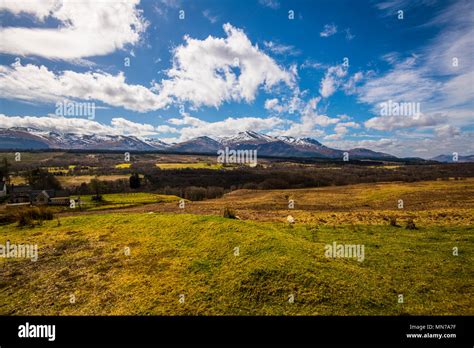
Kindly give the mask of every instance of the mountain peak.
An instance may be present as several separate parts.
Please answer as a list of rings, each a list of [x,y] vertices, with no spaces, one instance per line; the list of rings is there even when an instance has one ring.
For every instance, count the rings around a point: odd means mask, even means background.
[[[252,131],[242,131],[233,136],[225,137],[221,138],[221,143],[224,144],[236,144],[234,145],[243,144],[271,142],[277,140],[270,136]]]

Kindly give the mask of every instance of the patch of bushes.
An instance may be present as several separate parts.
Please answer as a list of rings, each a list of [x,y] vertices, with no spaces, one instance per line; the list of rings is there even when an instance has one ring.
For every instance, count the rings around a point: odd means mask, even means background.
[[[37,224],[41,224],[45,220],[53,220],[54,216],[53,212],[49,209],[45,207],[30,207],[28,208],[20,209],[12,213],[11,213],[13,217],[13,221],[17,221],[19,227],[28,226],[33,226]]]
[[[415,224],[413,218],[411,218],[407,221],[406,228],[406,229],[410,230],[414,230],[418,229]]]
[[[390,226],[397,227],[401,227],[401,226],[397,224],[397,218],[392,216],[392,217],[389,218],[390,222]]]
[[[236,219],[236,215],[234,211],[230,208],[229,207],[225,207],[223,213],[223,217],[226,218],[232,219]]]
[[[207,191],[205,187],[201,187],[189,186],[191,187],[187,187],[184,191],[184,198],[193,201],[200,201],[205,199]]]
[[[0,214],[0,225],[8,224],[12,223],[16,221],[14,215],[11,213],[3,213],[5,214]]]
[[[98,194],[91,197],[92,202],[93,201],[98,202],[103,202],[103,198],[102,195]]]

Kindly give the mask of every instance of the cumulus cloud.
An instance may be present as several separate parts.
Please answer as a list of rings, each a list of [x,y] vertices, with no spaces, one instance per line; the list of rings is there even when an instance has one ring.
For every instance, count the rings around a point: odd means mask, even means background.
[[[17,62],[10,66],[0,66],[0,83],[2,87],[0,93],[2,97],[32,102],[56,102],[61,98],[96,100],[114,106],[140,112],[162,109],[174,103],[190,103],[193,108],[208,106],[217,108],[225,102],[253,102],[261,87],[268,92],[281,83],[294,88],[297,74],[295,65],[286,70],[278,65],[272,58],[253,45],[243,31],[227,23],[223,27],[227,37],[221,38],[210,36],[203,40],[194,39],[188,36],[184,37],[185,43],[176,47],[172,52],[172,67],[166,71],[166,76],[159,82],[154,82],[150,89],[140,85],[127,84],[123,72],[113,75],[99,71],[80,73],[72,71],[53,72],[46,67],[31,64],[23,65]],[[60,46],[55,42],[55,47]]]
[[[289,86],[295,86],[296,68],[291,68],[287,71],[279,66],[275,61],[252,44],[243,31],[225,23],[224,29],[227,35],[225,39],[210,36],[204,40],[198,40],[185,36],[185,44],[178,46],[173,52],[173,67],[167,71],[167,76],[160,83],[156,83],[150,88],[126,83],[124,74],[121,72],[116,75],[100,72],[77,73],[69,70],[55,73],[44,66],[37,66],[32,64],[22,65],[18,61],[10,66],[0,66],[0,83],[2,87],[0,93],[2,97],[34,102],[56,102],[60,98],[67,98],[91,100],[97,100],[113,106],[123,107],[130,110],[144,112],[165,108],[173,103],[189,102],[193,107],[208,106],[219,107],[222,103],[233,101],[250,103],[254,101],[260,87],[268,91],[281,82]]]
[[[84,0],[80,1],[70,0],[44,0],[40,1],[0,1],[0,11],[7,11],[16,15],[25,13],[35,17],[40,23],[49,18],[55,19],[62,24],[57,28],[23,27],[4,27],[0,29],[0,53],[23,56],[38,56],[50,59],[60,59],[67,60],[108,54],[124,47],[128,44],[134,45],[139,42],[141,33],[145,31],[147,24],[137,7],[139,0],[118,1],[110,0],[97,1],[93,0]]]
[[[78,73],[67,70],[60,73],[55,73],[44,66],[38,66],[31,64],[23,65],[17,62],[9,66],[0,66],[0,96],[4,98],[15,99],[32,102],[48,102],[55,103],[65,98],[100,101],[112,106],[121,107],[134,111],[143,112],[163,108],[170,102],[169,98],[154,93],[144,86],[127,84],[123,73],[113,75],[101,72],[94,72]]]
[[[203,40],[194,39],[188,36],[185,37],[185,44],[178,46],[173,53],[173,66],[167,73],[168,78],[163,80],[160,85],[154,86],[162,96],[172,98],[179,102],[190,102],[194,107],[209,106],[218,108],[223,102],[236,101],[252,102],[255,98],[259,88],[262,87],[268,91],[279,83],[283,83],[289,86],[293,86],[295,82],[295,70],[287,71],[281,67],[270,57],[253,45],[243,31],[227,23],[223,27],[227,37],[223,39],[210,36]]]
[[[348,133],[348,128],[360,128],[360,125],[357,123],[352,121],[350,122],[343,122],[337,123],[335,127],[334,128],[335,133],[327,136],[326,135],[325,139],[330,139],[334,140],[341,139]]]
[[[281,107],[283,106],[279,105],[279,100],[278,98],[275,98],[271,99],[267,99],[264,104],[264,108],[268,110],[274,110],[278,112],[281,112],[283,108]]]

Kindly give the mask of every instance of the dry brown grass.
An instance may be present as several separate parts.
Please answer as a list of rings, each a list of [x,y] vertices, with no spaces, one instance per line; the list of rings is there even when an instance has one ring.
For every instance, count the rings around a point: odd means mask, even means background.
[[[391,216],[396,218],[399,223],[403,224],[410,219],[414,219],[415,223],[425,225],[447,225],[458,226],[474,224],[474,179],[459,181],[432,181],[412,183],[389,183],[367,184],[295,190],[240,190],[229,193],[222,198],[197,202],[187,202],[184,209],[179,209],[177,203],[163,203],[120,209],[121,213],[140,212],[163,212],[180,214],[185,213],[204,215],[221,215],[223,207],[228,207],[236,212],[239,217],[246,220],[265,221],[285,221],[289,213],[295,218],[297,223],[315,223],[325,225],[365,224],[374,225],[389,225]],[[288,209],[288,199],[293,199],[295,203],[294,209]],[[398,198],[403,200],[404,208],[398,210]]]

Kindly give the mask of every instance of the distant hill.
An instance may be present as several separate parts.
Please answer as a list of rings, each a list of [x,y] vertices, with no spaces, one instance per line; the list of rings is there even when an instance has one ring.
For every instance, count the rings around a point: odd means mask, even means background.
[[[134,136],[114,135],[108,135],[65,133],[55,132],[31,128],[15,127],[17,128],[0,128],[0,149],[36,149],[99,150],[110,150],[151,151],[158,150],[181,153],[216,153],[220,149],[226,147],[237,150],[257,150],[257,154],[261,156],[317,158],[342,159],[345,151],[349,153],[349,159],[370,159],[385,160],[396,159],[395,156],[362,148],[347,150],[341,150],[328,147],[311,138],[298,138],[286,136],[275,137],[251,131],[241,132],[229,137],[213,137],[203,136],[174,144],[168,144],[158,139],[150,138],[142,139]]]
[[[445,155],[440,155],[435,157],[430,160],[432,160],[445,163],[454,163],[452,153],[451,155],[443,154]],[[465,163],[470,162],[468,163],[474,162],[474,155],[467,155],[465,156],[458,156],[458,160],[457,163],[462,162],[460,163]]]

